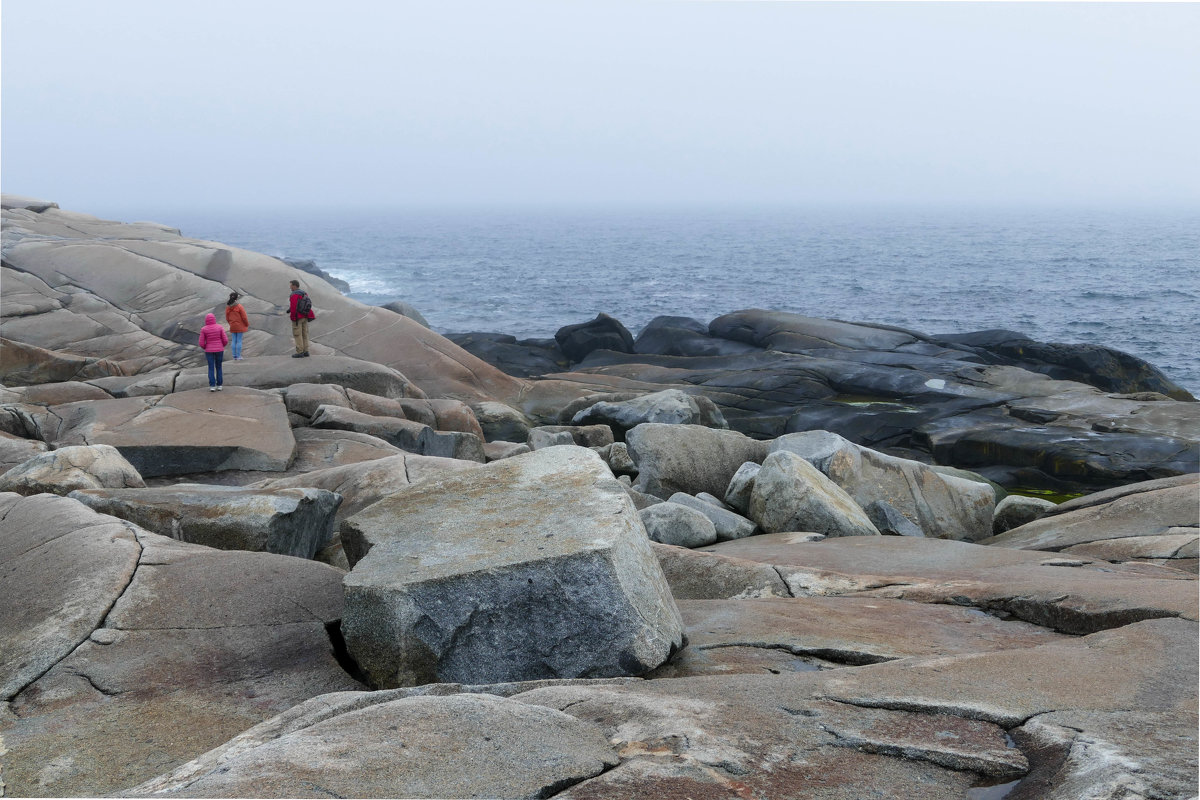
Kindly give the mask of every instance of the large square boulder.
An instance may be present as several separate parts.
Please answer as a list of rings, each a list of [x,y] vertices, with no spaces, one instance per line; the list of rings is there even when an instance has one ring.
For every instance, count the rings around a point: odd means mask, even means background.
[[[642,674],[664,662],[682,643],[682,621],[639,516],[619,483],[594,451],[565,445],[522,455],[472,470],[452,473],[405,488],[342,522],[342,539],[353,570],[346,576],[343,631],[349,651],[376,687],[393,687],[434,682],[485,683],[549,678],[602,677]]]

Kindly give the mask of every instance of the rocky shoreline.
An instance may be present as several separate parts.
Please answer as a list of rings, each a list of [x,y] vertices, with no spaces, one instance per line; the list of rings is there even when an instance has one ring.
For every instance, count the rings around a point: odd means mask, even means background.
[[[1038,343],[1006,330],[940,337],[894,328],[747,309],[708,322],[660,316],[636,336],[607,314],[536,342],[487,333],[437,335],[410,308],[369,308],[313,274],[303,278],[316,310],[310,358],[294,360],[284,303],[297,267],[151,223],[115,223],[5,194],[0,312],[0,789],[12,796],[475,797],[1010,798],[1190,798],[1196,796],[1200,404],[1151,365],[1109,348]],[[251,319],[244,360],[225,365],[226,391],[210,394],[195,341],[202,319],[236,289]]]

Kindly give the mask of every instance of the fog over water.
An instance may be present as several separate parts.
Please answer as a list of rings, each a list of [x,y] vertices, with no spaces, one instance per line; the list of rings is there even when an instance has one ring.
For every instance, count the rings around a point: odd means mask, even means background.
[[[5,191],[34,195],[101,216],[167,216],[172,209],[501,205],[590,206],[951,204],[1026,206],[1096,205],[1125,206],[1200,204],[1200,163],[1195,142],[1200,125],[1200,4],[663,2],[310,2],[6,0],[3,6],[3,184]]]

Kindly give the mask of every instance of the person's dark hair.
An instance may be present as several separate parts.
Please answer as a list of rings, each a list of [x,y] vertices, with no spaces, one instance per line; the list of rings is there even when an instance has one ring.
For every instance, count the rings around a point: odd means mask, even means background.
[[[230,293],[229,298],[227,302],[227,306],[232,306],[237,302],[240,297],[239,293],[235,291]]]
[[[294,279],[290,281],[290,286],[295,289],[299,288],[300,284],[298,280]]]

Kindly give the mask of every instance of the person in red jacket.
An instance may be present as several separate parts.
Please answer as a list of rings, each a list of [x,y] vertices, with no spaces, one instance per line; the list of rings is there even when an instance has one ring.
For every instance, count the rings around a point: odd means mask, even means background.
[[[249,330],[248,317],[244,307],[237,301],[240,297],[239,293],[231,292],[225,310],[225,315],[229,330],[232,345],[231,352],[234,360],[242,360],[242,335]]]
[[[315,319],[307,294],[300,289],[299,281],[292,279],[290,283],[291,292],[290,299],[290,316],[296,351],[292,356],[294,358],[309,357],[308,325],[309,321]],[[299,308],[302,297],[307,302],[308,308],[307,312],[301,312]]]
[[[215,314],[208,313],[199,335],[199,345],[206,355],[208,366],[208,374],[210,386],[210,391],[221,391],[223,382],[222,370],[223,352],[229,341],[225,329],[216,322]]]

